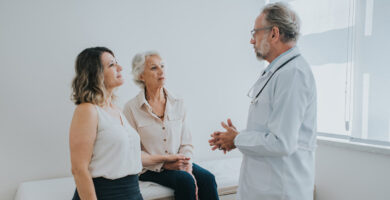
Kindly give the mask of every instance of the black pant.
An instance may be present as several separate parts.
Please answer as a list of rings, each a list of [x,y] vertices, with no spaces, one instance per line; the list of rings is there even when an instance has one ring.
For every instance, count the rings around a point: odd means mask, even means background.
[[[175,200],[196,200],[195,186],[195,182],[192,176],[188,173],[184,171],[174,170],[163,170],[165,171],[159,172],[148,171],[140,175],[139,179],[142,181],[151,181],[170,188],[174,189]],[[198,188],[198,195],[200,200],[219,200],[217,189],[217,186],[214,175],[205,169],[193,163],[193,174],[196,180]]]
[[[142,196],[140,192],[138,179],[138,175],[129,175],[122,178],[114,179],[114,180],[103,178],[104,177],[93,178],[93,181],[97,198],[99,200],[143,200]],[[72,200],[81,200],[76,189],[74,196]]]

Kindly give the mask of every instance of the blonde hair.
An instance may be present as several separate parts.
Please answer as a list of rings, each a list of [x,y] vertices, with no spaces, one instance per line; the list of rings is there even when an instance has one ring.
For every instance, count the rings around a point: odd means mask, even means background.
[[[91,103],[96,105],[103,106],[108,98],[115,98],[115,95],[108,97],[107,92],[104,83],[104,75],[103,73],[104,69],[103,65],[101,61],[101,55],[105,52],[109,53],[114,56],[113,52],[109,49],[105,47],[91,47],[93,48],[88,48],[82,51],[77,57],[75,65],[75,70],[76,74],[72,82],[72,99],[76,105],[83,103]]]

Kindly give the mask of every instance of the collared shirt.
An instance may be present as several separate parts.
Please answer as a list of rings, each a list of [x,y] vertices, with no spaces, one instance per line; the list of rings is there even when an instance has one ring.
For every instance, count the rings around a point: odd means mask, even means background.
[[[280,55],[276,58],[266,67],[264,71],[264,75],[268,73],[273,66],[277,63],[278,63],[278,60],[282,58],[285,55],[289,53],[295,49],[296,48],[298,47],[293,47],[291,48]]]
[[[151,107],[145,98],[145,91],[143,90],[134,98],[127,102],[124,108],[124,114],[133,128],[136,129],[141,139],[141,147],[142,153],[153,155],[182,154],[188,157],[192,158],[193,152],[192,138],[186,122],[186,112],[182,100],[175,97],[164,88],[165,93],[167,94],[167,98],[165,110],[164,119],[162,120],[152,112],[152,108]],[[162,170],[163,163],[161,163],[153,166],[145,167],[145,169],[158,172]]]
[[[234,140],[236,147],[243,153],[243,157],[238,190],[238,199],[245,200],[256,200],[261,199],[274,200],[289,199],[309,200],[313,199],[314,177],[314,158],[316,143],[316,90],[315,81],[309,65],[302,56],[298,56],[289,62],[282,68],[274,74],[259,96],[254,95],[249,110],[247,126]],[[293,57],[299,54],[298,48],[294,48],[271,63],[269,71],[256,82],[253,88],[253,94],[257,94],[278,67]]]

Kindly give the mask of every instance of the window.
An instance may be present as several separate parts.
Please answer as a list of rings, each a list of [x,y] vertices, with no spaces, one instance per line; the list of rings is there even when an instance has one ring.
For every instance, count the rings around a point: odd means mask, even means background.
[[[368,0],[364,1],[356,1],[355,9],[356,15],[355,38],[354,74],[353,72],[354,92],[354,121],[351,136],[364,139],[384,141],[390,141],[390,65],[388,64],[390,39],[388,35],[390,30],[390,15],[389,11],[390,7],[390,2],[383,0]]]
[[[364,1],[350,0],[331,0],[323,1],[301,0],[286,1],[299,15],[302,23],[301,34],[298,45],[305,57],[311,65],[317,83],[318,101],[318,132],[350,138],[358,138],[367,142],[374,141],[390,142],[390,63],[387,59],[390,43],[389,35],[390,29],[390,2],[383,0],[368,0]]]

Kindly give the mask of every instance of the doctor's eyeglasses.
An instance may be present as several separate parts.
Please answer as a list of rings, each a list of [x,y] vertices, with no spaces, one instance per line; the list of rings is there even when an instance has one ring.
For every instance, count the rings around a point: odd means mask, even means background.
[[[266,26],[268,27],[259,28],[251,30],[251,39],[254,40],[255,36],[256,33],[263,30],[268,30],[273,28],[273,26]]]

